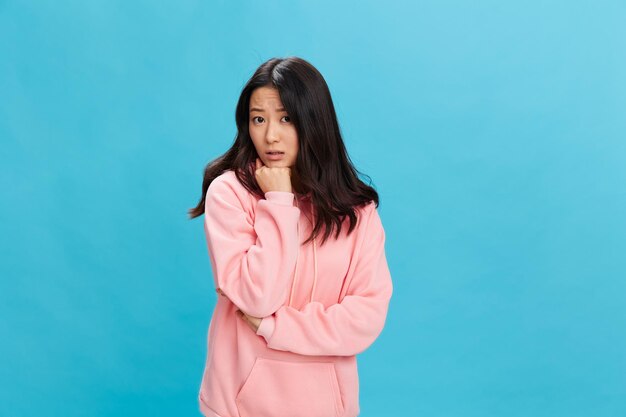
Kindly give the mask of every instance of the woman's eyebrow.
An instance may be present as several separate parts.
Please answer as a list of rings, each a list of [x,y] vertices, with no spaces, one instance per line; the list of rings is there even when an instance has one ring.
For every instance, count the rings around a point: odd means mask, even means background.
[[[250,110],[250,112],[258,111],[259,112],[263,112],[264,110],[265,109],[254,107],[253,106]],[[286,111],[285,108],[281,107],[277,109],[276,110],[276,111],[281,112]]]

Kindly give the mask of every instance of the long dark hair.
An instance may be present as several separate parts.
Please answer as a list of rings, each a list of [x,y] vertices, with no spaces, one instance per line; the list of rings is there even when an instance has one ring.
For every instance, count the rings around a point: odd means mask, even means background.
[[[378,208],[379,200],[377,191],[359,179],[358,174],[364,175],[354,167],[347,153],[341,134],[329,88],[320,72],[306,60],[295,56],[284,58],[272,58],[260,65],[243,89],[238,101],[235,114],[237,127],[237,133],[234,143],[226,153],[210,162],[205,168],[202,186],[202,196],[197,206],[187,211],[192,219],[204,213],[206,193],[211,181],[227,170],[234,170],[236,177],[248,191],[264,199],[264,194],[256,182],[254,162],[258,156],[248,130],[250,96],[256,88],[264,86],[277,88],[282,103],[295,127],[298,138],[298,150],[292,174],[298,176],[302,193],[309,196],[315,216],[314,228],[306,243],[312,240],[324,226],[323,244],[335,228],[335,240],[339,235],[346,216],[350,219],[348,235],[352,232],[357,223],[356,207],[366,204],[373,200]]]

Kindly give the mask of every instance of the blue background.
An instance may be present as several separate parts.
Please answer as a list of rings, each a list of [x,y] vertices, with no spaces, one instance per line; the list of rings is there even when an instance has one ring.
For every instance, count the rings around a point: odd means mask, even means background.
[[[359,357],[362,416],[626,416],[626,3],[618,1],[407,1],[399,2],[175,1],[4,1],[0,1],[0,118],[2,203],[0,209],[0,416],[198,416],[197,395],[205,358],[207,328],[216,299],[201,218],[188,220],[185,212],[199,201],[203,166],[229,148],[235,135],[234,108],[242,87],[257,66],[270,57],[301,56],[317,67],[329,83],[348,150],[357,167],[371,177],[381,196],[380,213],[387,232],[386,251],[395,286],[387,324],[379,339]]]

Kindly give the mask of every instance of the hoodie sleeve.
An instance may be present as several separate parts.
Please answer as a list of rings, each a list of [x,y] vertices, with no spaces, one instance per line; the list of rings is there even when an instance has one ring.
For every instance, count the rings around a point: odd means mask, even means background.
[[[294,193],[279,191],[270,191],[265,194],[265,199],[258,200],[253,222],[243,206],[240,199],[250,198],[229,182],[219,177],[210,184],[206,194],[205,209],[205,230],[215,284],[244,313],[258,317],[263,317],[272,314],[283,304],[288,292],[288,283],[295,267],[298,245],[297,224],[301,209],[293,205]]]
[[[378,212],[374,207],[369,215],[361,250],[358,256],[356,267],[346,295],[341,302],[325,308],[322,303],[315,301],[306,304],[301,310],[288,306],[281,307],[275,314],[264,317],[256,333],[264,337],[269,348],[307,355],[334,355],[349,356],[364,352],[374,341],[383,329],[393,288],[384,248],[385,234]]]

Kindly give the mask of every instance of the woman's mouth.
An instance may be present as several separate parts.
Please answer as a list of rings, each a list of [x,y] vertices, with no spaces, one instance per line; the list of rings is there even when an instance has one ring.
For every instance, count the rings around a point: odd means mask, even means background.
[[[266,157],[270,160],[279,160],[283,158],[284,156],[284,152],[281,152],[275,151],[273,152],[266,152]]]

